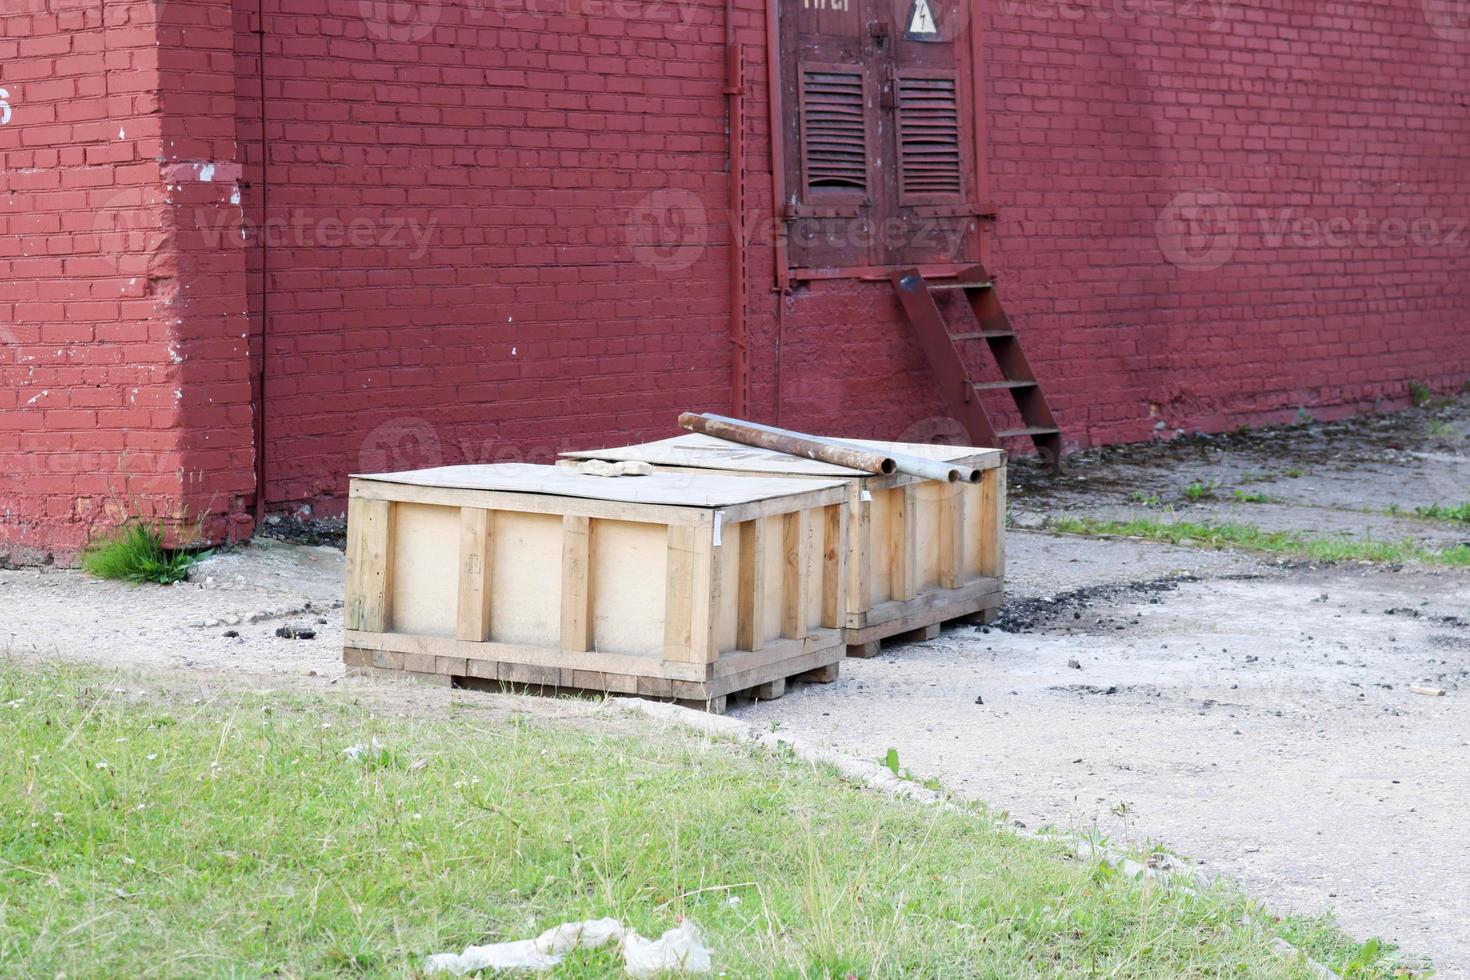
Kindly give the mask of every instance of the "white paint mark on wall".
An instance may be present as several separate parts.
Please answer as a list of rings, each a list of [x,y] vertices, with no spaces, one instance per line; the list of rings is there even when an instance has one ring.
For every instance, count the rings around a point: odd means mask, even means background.
[[[33,404],[42,397],[49,395],[49,390],[44,390],[27,401],[27,406]]]
[[[234,205],[239,206],[242,200],[241,191],[237,184],[232,191],[231,202]]]
[[[213,182],[216,170],[214,163],[205,163],[199,165],[198,176],[201,182]]]
[[[118,139],[125,139],[126,137],[125,131],[125,127],[120,127]]]
[[[7,89],[0,88],[0,125],[5,125],[9,123],[12,117],[12,109],[10,103],[10,94]]]

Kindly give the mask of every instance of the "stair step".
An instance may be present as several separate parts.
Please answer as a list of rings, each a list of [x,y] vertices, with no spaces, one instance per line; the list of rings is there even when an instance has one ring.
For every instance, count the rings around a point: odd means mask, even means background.
[[[1051,427],[1027,427],[1018,429],[998,431],[996,435],[1000,438],[1022,437],[1060,434],[1060,429]]]
[[[989,281],[981,282],[956,282],[950,283],[946,282],[934,283],[929,283],[928,286],[931,291],[940,290],[973,289],[988,289],[993,288],[993,283]]]
[[[970,386],[975,390],[991,390],[1014,389],[1037,387],[1038,382],[1031,380],[1004,380],[1006,381],[972,382]]]
[[[983,330],[981,331],[969,332],[950,335],[951,339],[957,341],[963,341],[979,339],[1012,338],[1017,335],[1012,331],[1004,330]]]

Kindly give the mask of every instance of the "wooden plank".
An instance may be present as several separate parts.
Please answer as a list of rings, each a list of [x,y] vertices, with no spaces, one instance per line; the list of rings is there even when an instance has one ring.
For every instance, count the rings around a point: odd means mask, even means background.
[[[822,572],[822,625],[827,628],[840,628],[845,624],[846,610],[846,565],[848,549],[848,510],[845,504],[834,504],[823,509],[824,526]]]
[[[738,563],[738,584],[736,614],[736,645],[739,650],[758,651],[762,649],[764,632],[763,599],[765,591],[763,554],[765,545],[764,521],[759,519],[741,524]]]
[[[453,638],[353,631],[344,634],[344,646],[364,650],[426,655],[430,657],[462,657],[468,661],[467,673],[474,674],[475,661],[591,670],[696,681],[702,681],[709,676],[709,665],[666,661],[662,657],[591,651],[587,652],[564,651],[559,648],[496,642],[474,643]]]
[[[719,591],[718,552],[713,546],[712,529],[670,525],[668,534],[665,603],[664,659],[669,661],[698,664],[710,664],[716,660],[718,652],[714,637],[715,619]]]
[[[521,493],[401,484],[354,478],[349,495],[354,499],[369,499],[455,507],[476,507],[489,510],[562,516],[572,514],[594,518],[658,524],[712,525],[714,509],[701,507],[687,507],[557,496],[549,494]]]
[[[349,504],[348,539],[346,553],[346,599],[344,617],[346,628],[374,632],[385,632],[391,628],[392,566],[393,538],[393,504],[386,500],[353,499]]]
[[[917,586],[917,566],[916,543],[913,524],[916,515],[917,493],[915,484],[909,484],[891,491],[890,520],[889,532],[891,545],[891,592],[894,599],[902,601],[914,598]]]
[[[483,642],[489,638],[489,620],[491,580],[490,538],[491,534],[491,511],[476,508],[460,508],[459,564],[456,637],[461,640]]]
[[[948,589],[959,588],[964,582],[965,534],[965,506],[968,493],[966,484],[950,484],[943,487],[939,508],[938,546],[939,554],[939,578],[941,587]]]
[[[1004,578],[1005,554],[1006,468],[999,467],[986,470],[982,475],[979,524],[982,536],[980,544],[980,569],[983,576],[993,578]]]
[[[563,518],[562,568],[561,573],[561,613],[560,642],[562,650],[582,652],[590,650],[592,645],[592,589],[591,572],[592,526],[589,517],[568,515]]]
[[[869,607],[871,587],[870,568],[874,549],[872,519],[872,507],[871,492],[865,492],[860,484],[852,494],[849,505],[848,595],[847,602],[848,618],[845,626],[860,625],[853,620]]]
[[[808,627],[807,618],[809,579],[807,568],[810,558],[811,538],[807,524],[813,518],[809,511],[800,511],[782,516],[782,539],[781,636],[787,638],[800,638],[806,636]]]

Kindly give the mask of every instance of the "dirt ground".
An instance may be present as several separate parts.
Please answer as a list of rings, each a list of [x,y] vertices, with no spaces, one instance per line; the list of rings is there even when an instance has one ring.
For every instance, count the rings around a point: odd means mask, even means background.
[[[835,685],[793,686],[780,701],[734,704],[734,714],[869,759],[896,748],[902,768],[988,802],[1029,826],[1059,825],[1166,845],[1283,909],[1336,911],[1346,929],[1399,942],[1409,957],[1431,956],[1442,976],[1470,976],[1470,842],[1466,838],[1470,761],[1470,570],[1345,564],[1323,567],[1143,542],[1054,536],[1043,525],[1055,514],[1247,522],[1266,528],[1450,544],[1470,540],[1470,525],[1389,515],[1389,508],[1470,502],[1470,401],[1457,405],[1331,425],[1104,451],[1074,458],[1059,480],[1023,463],[1013,468],[1007,608],[996,626],[955,628],[926,643],[891,645],[874,661],[847,660]],[[335,691],[406,706],[468,699],[493,710],[581,718],[588,710],[575,702],[346,682],[340,664],[342,554],[337,548],[262,540],[255,547],[212,557],[187,584],[164,588],[103,583],[56,569],[0,571],[0,647],[24,659],[75,659],[164,673],[177,684],[217,685],[226,678],[256,686]],[[315,630],[314,639],[280,639],[281,625]],[[1413,683],[1444,688],[1444,698],[1413,694]],[[1188,500],[1189,484],[1214,487],[1203,500]],[[1238,502],[1234,490],[1266,495],[1267,502]]]

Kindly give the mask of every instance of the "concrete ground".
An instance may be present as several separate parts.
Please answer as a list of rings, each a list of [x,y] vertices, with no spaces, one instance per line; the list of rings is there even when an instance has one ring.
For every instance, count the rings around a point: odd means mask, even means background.
[[[793,686],[780,701],[735,704],[735,714],[868,759],[896,748],[902,768],[989,803],[1029,826],[1068,826],[1165,846],[1244,883],[1251,892],[1282,909],[1335,911],[1349,932],[1399,942],[1408,957],[1431,956],[1442,976],[1470,976],[1470,843],[1466,839],[1470,762],[1470,570],[1352,564],[1318,567],[1236,553],[1049,534],[1044,522],[1059,514],[1239,522],[1312,534],[1406,538],[1437,547],[1470,540],[1470,526],[1391,515],[1388,509],[1470,502],[1470,401],[1457,405],[1335,425],[1109,450],[1074,458],[1059,480],[1023,464],[1013,467],[1007,608],[995,627],[953,629],[926,643],[890,646],[874,661],[847,660],[835,685]],[[232,683],[313,690],[429,707],[468,699],[491,710],[582,718],[577,702],[345,682],[340,662],[342,555],[336,548],[261,541],[251,548],[215,556],[197,568],[193,582],[165,588],[97,582],[71,570],[0,570],[0,649],[23,659],[73,659],[156,673],[174,686]],[[281,625],[314,630],[313,639],[278,638]],[[1411,694],[1410,684],[1443,688],[1443,698]],[[1236,489],[1268,497],[1265,503],[1238,502]],[[1192,484],[1211,489],[1195,502],[1185,490]]]

